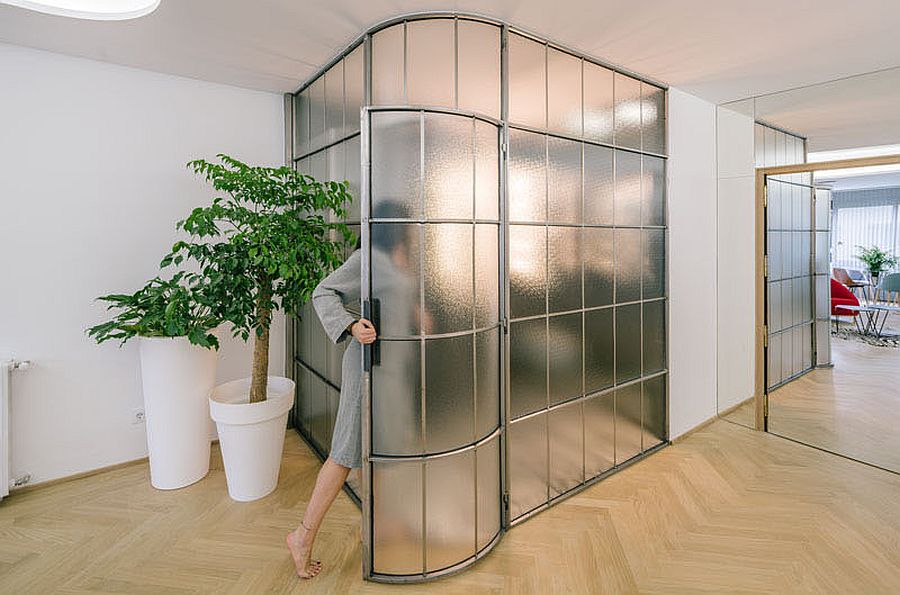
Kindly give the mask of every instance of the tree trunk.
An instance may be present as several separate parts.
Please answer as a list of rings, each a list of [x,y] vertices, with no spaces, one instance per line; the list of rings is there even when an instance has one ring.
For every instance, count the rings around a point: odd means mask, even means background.
[[[268,305],[271,298],[271,288],[260,291],[257,300],[257,324],[261,332],[254,333],[254,341],[252,375],[250,394],[250,403],[265,401],[267,396],[269,350],[271,311]]]

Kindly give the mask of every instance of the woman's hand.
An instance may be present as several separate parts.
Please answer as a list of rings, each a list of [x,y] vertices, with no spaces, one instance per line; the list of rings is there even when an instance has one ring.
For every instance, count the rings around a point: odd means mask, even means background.
[[[366,345],[373,343],[377,337],[376,330],[372,322],[364,318],[362,318],[352,325],[350,330],[353,337],[357,339],[361,344]]]

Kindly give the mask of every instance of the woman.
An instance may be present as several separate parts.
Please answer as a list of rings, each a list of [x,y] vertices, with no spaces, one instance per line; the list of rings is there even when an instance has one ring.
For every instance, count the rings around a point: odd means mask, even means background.
[[[321,563],[311,559],[312,546],[323,519],[353,468],[361,468],[361,436],[362,346],[373,343],[377,336],[373,323],[365,318],[356,319],[346,306],[360,307],[361,255],[357,249],[343,265],[326,277],[313,292],[312,303],[329,339],[335,343],[351,338],[342,360],[341,394],[329,456],[319,473],[313,493],[300,525],[285,538],[300,578],[312,578],[321,571]],[[418,254],[415,225],[373,225],[371,243],[372,291],[382,301],[382,317],[390,322],[386,327],[405,334],[418,326],[418,265],[411,262],[411,252]],[[399,377],[406,375],[386,374],[380,377],[379,386],[385,402],[389,402],[394,431],[416,432],[414,413],[409,411],[409,400]],[[406,217],[406,211],[391,201],[384,201],[373,213],[375,218],[394,216]]]
[[[322,281],[313,293],[312,302],[329,339],[335,343],[353,337],[343,356],[341,393],[330,453],[318,475],[314,490],[300,525],[286,537],[286,542],[295,563],[297,575],[302,578],[312,578],[321,571],[321,562],[311,559],[312,547],[323,519],[347,478],[351,468],[361,468],[361,347],[376,341],[376,330],[372,322],[364,318],[356,319],[345,307],[350,304],[358,305],[360,300],[360,254],[357,249],[343,264]]]

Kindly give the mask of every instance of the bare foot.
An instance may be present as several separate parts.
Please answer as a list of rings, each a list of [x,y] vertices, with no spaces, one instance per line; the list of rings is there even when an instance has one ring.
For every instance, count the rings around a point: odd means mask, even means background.
[[[311,544],[305,544],[306,530],[299,528],[286,536],[286,543],[295,564],[297,574],[300,578],[307,579],[315,577],[321,571],[321,562],[317,560],[311,560]],[[297,533],[303,531],[302,535]]]

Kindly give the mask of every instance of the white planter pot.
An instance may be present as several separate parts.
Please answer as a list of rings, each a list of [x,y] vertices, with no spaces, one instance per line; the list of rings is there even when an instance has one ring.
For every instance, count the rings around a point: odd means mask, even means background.
[[[249,404],[251,379],[247,378],[227,383],[216,387],[209,398],[210,413],[216,423],[226,474],[229,495],[236,501],[251,501],[264,497],[273,491],[277,485],[288,413],[293,403],[295,384],[291,379],[269,376],[268,381],[267,401]]]
[[[217,352],[190,344],[186,338],[142,337],[140,341],[140,357],[145,417],[152,487],[163,490],[176,489],[192,484],[206,476],[209,469],[210,450],[208,397],[215,384]]]

